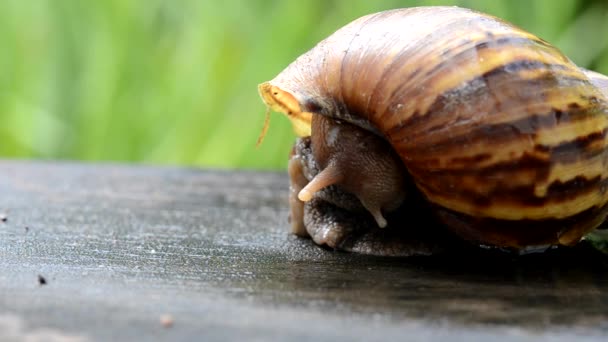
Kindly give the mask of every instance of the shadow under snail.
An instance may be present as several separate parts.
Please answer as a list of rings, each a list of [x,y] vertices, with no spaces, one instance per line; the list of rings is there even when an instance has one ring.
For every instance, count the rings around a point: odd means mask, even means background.
[[[492,16],[458,7],[420,7],[386,11],[361,17],[335,32],[296,60],[271,81],[259,85],[259,92],[269,109],[287,114],[298,137],[289,159],[291,221],[293,234],[310,237],[319,245],[367,254],[390,255],[429,254],[457,241],[521,251],[560,245],[572,246],[603,223],[608,213],[608,77],[578,67],[555,47],[532,34]]]

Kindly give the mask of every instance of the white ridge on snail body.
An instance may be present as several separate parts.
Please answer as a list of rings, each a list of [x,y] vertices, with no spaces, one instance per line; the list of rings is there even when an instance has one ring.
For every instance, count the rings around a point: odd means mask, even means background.
[[[585,234],[603,223],[608,213],[608,77],[580,68],[549,43],[500,19],[471,10],[455,7],[417,7],[370,14],[347,24],[289,65],[272,80],[259,86],[260,95],[269,108],[287,115],[299,137],[290,158],[292,230],[300,235],[309,235],[319,244],[349,250],[344,244],[381,227],[391,231],[425,229],[407,224],[412,206],[407,200],[414,198],[429,209],[428,222],[437,222],[459,237],[477,244],[519,249],[531,246],[576,244]],[[362,223],[370,218],[376,223],[369,225]]]

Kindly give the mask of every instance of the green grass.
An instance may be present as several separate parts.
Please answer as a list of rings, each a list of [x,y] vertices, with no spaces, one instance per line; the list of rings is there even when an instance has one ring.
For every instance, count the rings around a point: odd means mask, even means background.
[[[555,44],[580,65],[608,74],[608,4],[604,1],[561,0],[447,1],[337,1],[317,0],[297,1],[115,0],[92,1],[70,0],[2,0],[0,4],[0,41],[3,47],[0,57],[0,158],[71,159],[93,161],[123,161],[215,167],[284,168],[293,137],[289,124],[282,116],[273,115],[270,130],[263,145],[257,150],[254,145],[262,126],[264,107],[257,94],[257,84],[272,78],[290,62],[317,42],[351,20],[367,13],[393,8],[421,5],[458,5],[478,9],[505,18]]]

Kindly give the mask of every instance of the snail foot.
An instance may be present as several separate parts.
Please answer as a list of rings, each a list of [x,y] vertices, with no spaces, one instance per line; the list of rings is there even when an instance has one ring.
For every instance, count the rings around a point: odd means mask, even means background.
[[[303,222],[309,235],[316,244],[338,250],[368,255],[383,256],[403,256],[434,255],[447,250],[446,244],[441,235],[423,234],[406,227],[389,225],[385,228],[379,228],[374,218],[365,212],[355,212],[338,207],[327,201],[317,199],[313,199],[304,205],[304,213]],[[420,227],[410,227],[415,229]]]
[[[358,215],[353,215],[348,211],[337,207],[325,201],[317,199],[313,199],[305,204],[303,221],[308,233],[315,243],[319,245],[324,245],[331,248],[341,250],[344,244],[349,245],[347,241],[357,235],[357,232],[366,229],[366,225]]]

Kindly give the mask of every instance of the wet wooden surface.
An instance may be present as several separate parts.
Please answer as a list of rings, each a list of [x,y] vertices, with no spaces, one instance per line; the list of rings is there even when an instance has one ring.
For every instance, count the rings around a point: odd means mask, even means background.
[[[543,338],[555,341],[584,340],[605,341],[608,334],[608,263],[604,256],[583,245],[576,249],[522,257],[489,253],[402,259],[367,257],[319,249],[308,240],[288,235],[286,190],[288,181],[284,173],[239,172],[155,167],[14,161],[0,161],[0,213],[6,214],[6,222],[0,222],[0,340],[172,340],[326,340],[337,341],[364,340],[513,340],[536,341]],[[42,275],[47,284],[41,285],[37,276]]]

